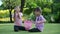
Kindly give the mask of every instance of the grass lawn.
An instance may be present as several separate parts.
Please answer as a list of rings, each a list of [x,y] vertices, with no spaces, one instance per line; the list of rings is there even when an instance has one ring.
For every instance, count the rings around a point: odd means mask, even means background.
[[[45,27],[43,32],[35,32],[31,33],[33,32],[24,31],[14,32],[13,29],[13,23],[9,23],[7,24],[0,24],[0,34],[60,34],[60,24],[51,24],[47,23],[46,22]],[[34,24],[33,27],[35,27]]]

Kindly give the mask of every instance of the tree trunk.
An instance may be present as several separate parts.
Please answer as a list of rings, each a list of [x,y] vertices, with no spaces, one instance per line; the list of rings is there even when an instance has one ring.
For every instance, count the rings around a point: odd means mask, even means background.
[[[9,10],[10,16],[10,22],[12,22],[12,12],[11,14],[12,9]]]
[[[25,4],[25,0],[21,0],[21,12],[23,12],[24,4]]]

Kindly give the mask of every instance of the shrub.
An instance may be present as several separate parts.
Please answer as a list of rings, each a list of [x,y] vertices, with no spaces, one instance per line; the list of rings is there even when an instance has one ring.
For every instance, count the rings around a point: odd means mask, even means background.
[[[0,18],[4,18],[9,17],[9,11],[7,10],[0,10]]]

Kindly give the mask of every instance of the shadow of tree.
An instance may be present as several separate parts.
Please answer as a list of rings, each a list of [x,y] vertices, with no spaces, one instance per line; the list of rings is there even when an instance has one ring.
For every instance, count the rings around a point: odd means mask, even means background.
[[[9,22],[11,21],[0,21],[0,23],[13,23],[15,21]]]

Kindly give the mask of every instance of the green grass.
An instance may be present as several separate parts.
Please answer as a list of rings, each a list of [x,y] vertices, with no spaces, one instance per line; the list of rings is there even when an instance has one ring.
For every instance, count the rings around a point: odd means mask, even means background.
[[[33,32],[24,31],[14,32],[13,29],[13,24],[11,23],[7,23],[9,24],[0,24],[0,34],[60,34],[60,24],[48,24],[50,23],[45,24],[45,27],[43,32],[35,32],[31,33]],[[33,27],[34,27],[34,26],[33,25]]]

